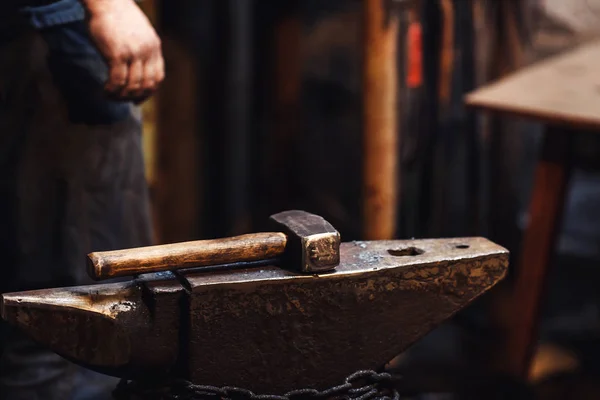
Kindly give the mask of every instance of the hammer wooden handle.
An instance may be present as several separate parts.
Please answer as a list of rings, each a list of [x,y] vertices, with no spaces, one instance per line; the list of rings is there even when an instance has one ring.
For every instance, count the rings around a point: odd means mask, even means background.
[[[186,242],[121,250],[101,252],[95,252],[88,255],[88,273],[94,280],[99,280],[139,274],[195,267],[264,260],[279,257],[284,253],[287,242],[287,236],[283,233],[272,233],[268,232],[243,235],[229,238]]]

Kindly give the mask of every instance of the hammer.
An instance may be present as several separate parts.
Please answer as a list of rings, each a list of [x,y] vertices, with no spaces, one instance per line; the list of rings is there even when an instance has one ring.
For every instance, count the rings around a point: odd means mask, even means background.
[[[219,239],[203,240],[121,250],[89,253],[88,258],[88,273],[93,279],[98,280],[185,268],[213,266],[244,262],[278,259],[289,268],[302,273],[318,273],[332,270],[339,264],[340,233],[322,217],[301,210],[291,210],[272,215],[269,222],[281,232],[264,232]]]

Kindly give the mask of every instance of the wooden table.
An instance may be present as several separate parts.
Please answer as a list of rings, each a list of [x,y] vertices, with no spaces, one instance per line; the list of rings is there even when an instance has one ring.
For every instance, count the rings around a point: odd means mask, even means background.
[[[467,105],[483,110],[529,118],[546,124],[540,157],[536,165],[532,195],[529,206],[529,222],[524,234],[520,256],[515,277],[515,285],[511,303],[513,320],[507,330],[505,354],[508,372],[527,378],[532,354],[536,344],[539,313],[551,257],[554,251],[569,181],[573,136],[572,129],[600,131],[600,40],[581,45],[576,49],[523,69],[503,79],[470,93],[466,98]]]

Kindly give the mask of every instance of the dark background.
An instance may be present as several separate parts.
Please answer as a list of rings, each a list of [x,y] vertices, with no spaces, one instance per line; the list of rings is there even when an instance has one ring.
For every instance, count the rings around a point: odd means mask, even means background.
[[[269,214],[295,207],[321,214],[340,230],[344,241],[362,238],[362,165],[361,0],[294,1],[254,0],[173,0],[147,5],[163,39],[168,78],[146,113],[154,135],[149,167],[158,243],[224,236],[262,230]],[[493,57],[510,58],[512,49],[496,38],[504,23],[497,1],[482,1],[485,15],[474,15],[466,0],[455,0],[455,58],[450,102],[442,103],[437,95],[440,28],[440,6],[433,0],[422,0],[417,6],[424,32],[424,87],[410,91],[404,84],[406,55],[404,47],[408,10],[399,6],[393,9],[402,22],[398,40],[400,171],[398,179],[399,200],[396,239],[483,235],[507,247],[516,260],[528,202],[541,127],[529,121],[488,118],[465,109],[461,98],[472,89],[503,74]],[[598,201],[600,197],[597,139],[578,137],[577,160],[545,307],[540,351],[534,363],[536,389],[543,398],[597,398],[598,344],[597,262],[600,237]],[[485,366],[493,371],[493,352],[498,333],[490,322],[489,302],[502,303],[502,287],[432,334],[397,361],[428,384],[460,382]],[[572,47],[584,39],[569,26],[534,7],[536,2],[523,1],[519,21],[520,40],[526,55],[506,67],[513,70]],[[490,379],[488,394],[511,386]]]

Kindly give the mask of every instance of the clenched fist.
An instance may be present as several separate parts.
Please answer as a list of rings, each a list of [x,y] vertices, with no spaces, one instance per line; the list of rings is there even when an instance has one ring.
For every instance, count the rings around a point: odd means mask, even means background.
[[[99,51],[107,61],[109,68],[109,78],[105,85],[105,89],[108,94],[119,99],[141,102],[152,94],[164,78],[164,61],[162,56],[160,39],[149,21],[141,10],[133,0],[81,0],[88,12],[88,24],[91,37]]]

